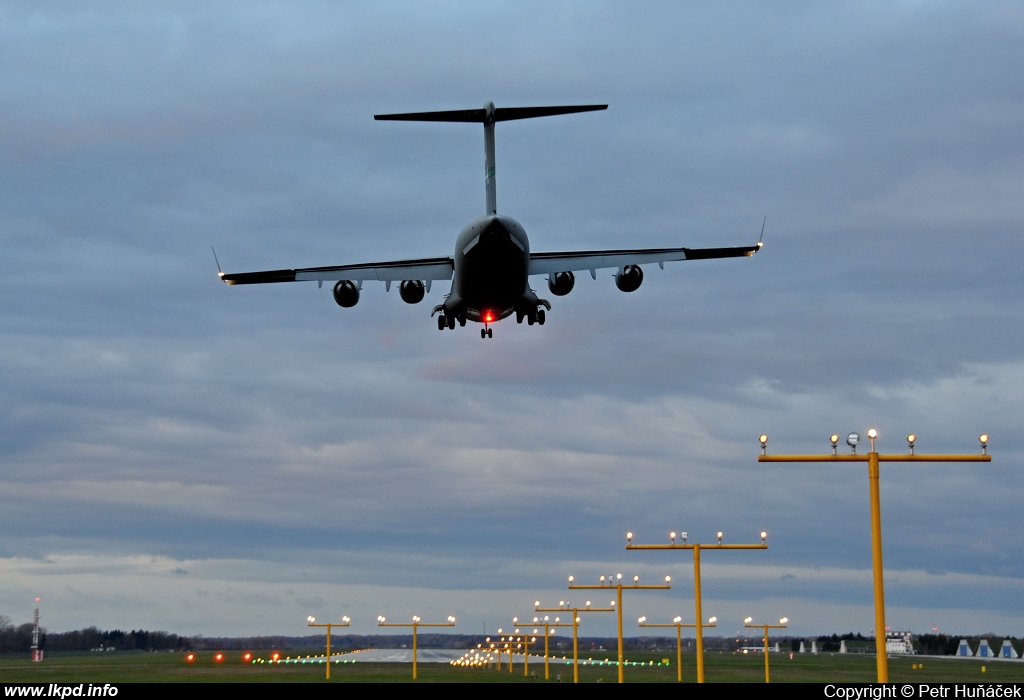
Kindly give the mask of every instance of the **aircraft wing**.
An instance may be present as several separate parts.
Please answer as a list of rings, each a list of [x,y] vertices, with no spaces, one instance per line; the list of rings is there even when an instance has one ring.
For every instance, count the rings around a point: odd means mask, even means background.
[[[453,260],[449,257],[323,267],[262,271],[238,273],[219,273],[222,280],[230,285],[241,284],[255,284],[300,281],[334,281],[347,280],[356,281],[379,280],[388,283],[406,280],[418,280],[428,282],[435,280],[451,280],[453,273]]]
[[[664,262],[677,261],[752,256],[759,250],[762,244],[759,242],[752,246],[713,248],[671,248],[533,253],[530,254],[529,275],[549,275],[561,272],[590,270],[592,276],[596,278],[596,269],[621,268],[628,265],[638,265],[656,263],[663,268]]]

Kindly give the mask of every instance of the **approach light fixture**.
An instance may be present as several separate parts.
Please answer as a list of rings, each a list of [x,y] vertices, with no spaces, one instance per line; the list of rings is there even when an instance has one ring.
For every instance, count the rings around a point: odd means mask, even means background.
[[[851,447],[854,454],[856,454],[856,447],[860,440],[859,434],[855,432],[848,433],[846,440],[847,444]]]
[[[914,447],[916,439],[916,435],[912,433],[907,436],[907,441],[910,453],[912,456],[914,453]]]
[[[989,434],[982,434],[979,438],[982,450],[983,455],[987,454],[987,444],[989,440]]]
[[[760,534],[762,544],[766,543],[767,532],[763,530]]]
[[[879,434],[876,429],[870,428],[867,433],[871,443],[871,452],[875,452],[875,440]]]
[[[762,454],[765,454],[768,438],[767,434],[761,434],[759,437],[759,441],[761,445]]]
[[[718,531],[717,533],[718,543],[721,544],[722,542],[723,533],[722,531]]]
[[[835,455],[837,454],[837,444],[839,440],[839,435],[834,433],[830,436],[830,440],[832,449],[832,454]]]

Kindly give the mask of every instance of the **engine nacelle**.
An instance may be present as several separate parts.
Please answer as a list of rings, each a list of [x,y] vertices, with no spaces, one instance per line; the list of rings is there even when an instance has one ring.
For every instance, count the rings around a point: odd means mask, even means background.
[[[557,296],[562,296],[566,295],[573,289],[575,280],[574,275],[571,271],[556,273],[548,278],[548,286],[551,293]]]
[[[342,280],[337,282],[333,289],[333,293],[336,303],[342,307],[347,308],[353,307],[358,303],[359,297],[359,289],[352,281],[346,280]]]
[[[403,301],[409,304],[416,304],[423,300],[425,293],[425,286],[423,282],[419,280],[406,280],[401,282],[398,290]]]
[[[615,282],[618,289],[624,292],[632,292],[636,290],[641,286],[643,279],[643,274],[641,268],[635,265],[625,265],[621,272],[615,273]]]

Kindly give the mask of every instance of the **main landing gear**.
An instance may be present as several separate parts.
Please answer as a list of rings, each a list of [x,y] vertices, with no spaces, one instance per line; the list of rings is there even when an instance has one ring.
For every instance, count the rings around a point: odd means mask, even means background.
[[[539,308],[533,313],[524,313],[517,311],[516,316],[517,323],[522,323],[525,317],[529,326],[535,324],[544,325],[546,318],[545,311],[543,308]]]
[[[460,326],[464,327],[466,323],[466,319],[463,317],[459,317],[449,316],[442,313],[437,317],[438,329],[443,330],[447,329],[454,330],[456,322],[457,321]]]

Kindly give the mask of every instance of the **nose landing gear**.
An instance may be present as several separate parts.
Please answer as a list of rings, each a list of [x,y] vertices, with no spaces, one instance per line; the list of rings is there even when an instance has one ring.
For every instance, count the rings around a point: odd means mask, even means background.
[[[489,328],[481,329],[481,338],[493,338],[493,329]]]

